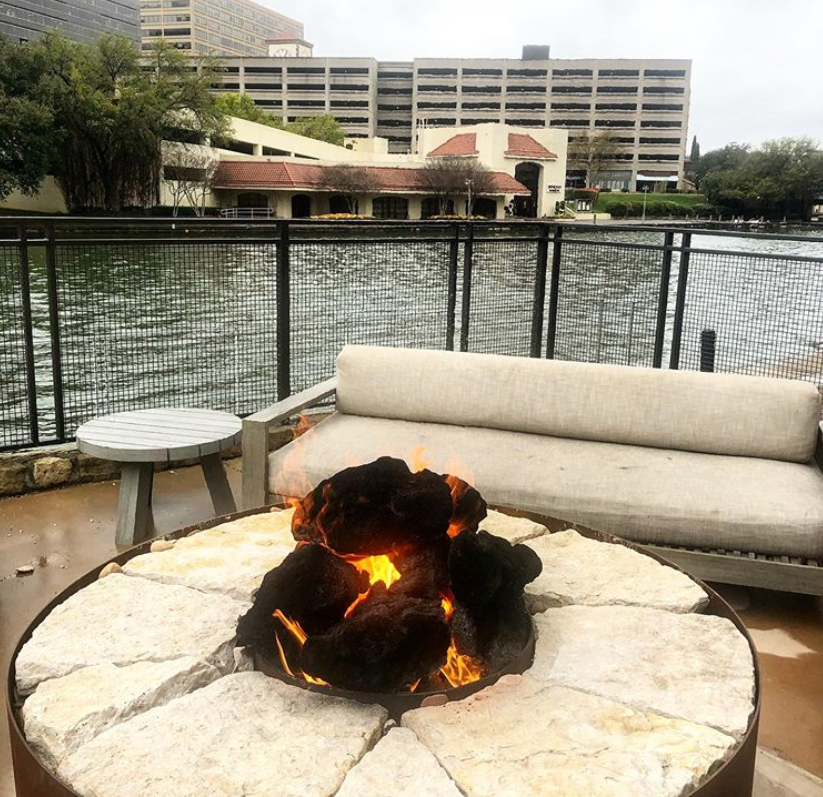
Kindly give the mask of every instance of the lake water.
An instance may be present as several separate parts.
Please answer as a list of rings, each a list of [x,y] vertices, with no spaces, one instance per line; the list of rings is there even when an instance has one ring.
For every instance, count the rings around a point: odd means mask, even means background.
[[[277,350],[276,245],[264,241],[142,246],[124,241],[109,245],[73,245],[57,251],[58,296],[67,435],[88,416],[151,405],[208,406],[245,414],[276,400]],[[347,341],[442,348],[447,343],[449,242],[412,237],[400,244],[331,240],[320,243],[292,242],[290,275],[292,390],[298,390],[332,374],[335,354]],[[798,241],[692,235],[691,253],[683,329],[681,367],[698,368],[701,330],[717,332],[717,370],[823,379],[823,247],[809,231]],[[662,253],[644,247],[663,242],[661,232],[586,231],[567,228],[560,263],[556,357],[651,366],[661,277]],[[529,354],[538,243],[495,239],[475,242],[468,333],[469,350],[521,355]],[[27,414],[16,249],[0,246],[0,446],[27,442]],[[44,251],[35,247],[31,253],[31,290],[38,410],[42,440],[55,436],[50,331]],[[679,256],[672,261],[663,363],[669,363]],[[460,246],[455,341],[459,344],[463,273]]]

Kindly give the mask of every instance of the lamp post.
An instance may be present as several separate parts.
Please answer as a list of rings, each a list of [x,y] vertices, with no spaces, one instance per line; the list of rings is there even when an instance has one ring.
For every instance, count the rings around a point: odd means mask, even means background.
[[[645,222],[646,218],[646,205],[647,195],[649,190],[649,186],[644,186],[642,190],[644,194],[643,204],[642,217],[642,221]]]
[[[465,180],[465,184],[467,189],[467,201],[466,214],[467,218],[471,218],[472,199],[472,195],[473,181],[470,177]]]

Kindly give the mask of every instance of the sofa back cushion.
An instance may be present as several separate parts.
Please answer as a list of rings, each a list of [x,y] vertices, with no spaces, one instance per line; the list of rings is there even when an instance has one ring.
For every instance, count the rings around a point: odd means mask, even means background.
[[[797,462],[807,462],[814,454],[820,411],[820,395],[815,387],[805,382],[756,377],[666,370],[480,354],[358,346],[346,346],[337,358],[337,407],[340,412],[364,416],[499,429],[586,440],[718,454],[746,456]]]

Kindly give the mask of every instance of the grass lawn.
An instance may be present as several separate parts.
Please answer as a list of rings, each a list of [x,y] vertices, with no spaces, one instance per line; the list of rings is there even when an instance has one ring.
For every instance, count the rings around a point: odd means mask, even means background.
[[[691,208],[697,205],[707,204],[704,194],[681,194],[655,193],[650,191],[647,195],[647,203],[659,201],[673,202],[685,208]],[[605,193],[601,192],[593,208],[594,212],[609,212],[609,205],[616,202],[629,202],[642,204],[644,196],[642,192],[631,193],[611,192]]]

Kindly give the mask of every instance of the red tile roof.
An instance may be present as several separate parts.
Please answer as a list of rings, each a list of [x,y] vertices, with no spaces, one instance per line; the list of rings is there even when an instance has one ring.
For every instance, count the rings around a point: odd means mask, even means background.
[[[532,158],[539,159],[548,159],[557,160],[557,155],[545,147],[528,134],[509,133],[508,138],[508,148],[505,153],[507,156]]]
[[[446,141],[435,149],[428,153],[428,157],[467,156],[478,155],[476,144],[476,134],[472,133],[465,133],[456,135]]]
[[[276,161],[221,161],[216,174],[215,187],[226,189],[291,189],[328,190],[323,173],[324,167],[318,165]],[[422,182],[423,169],[413,168],[367,166],[363,168],[376,176],[380,192],[428,193]],[[530,194],[529,190],[510,175],[503,172],[494,172],[494,194]]]

